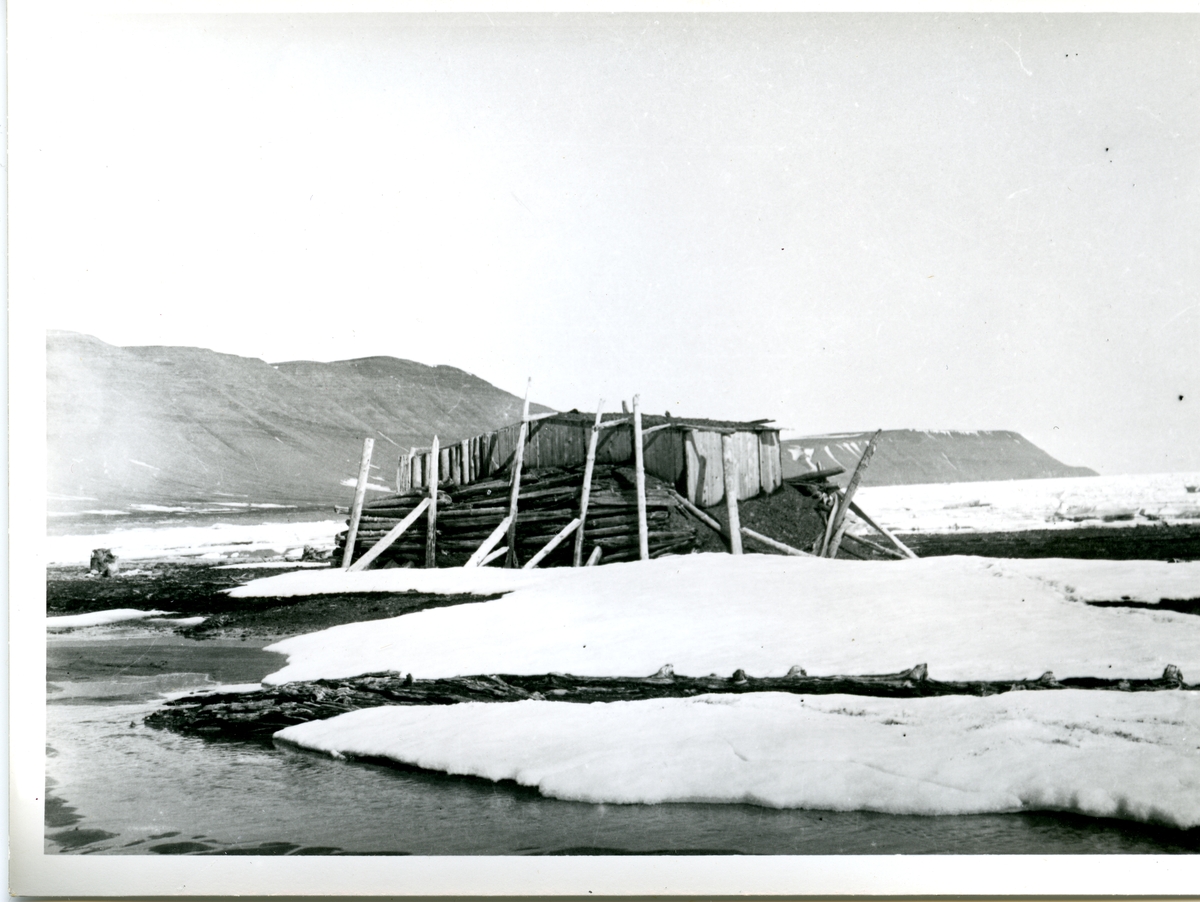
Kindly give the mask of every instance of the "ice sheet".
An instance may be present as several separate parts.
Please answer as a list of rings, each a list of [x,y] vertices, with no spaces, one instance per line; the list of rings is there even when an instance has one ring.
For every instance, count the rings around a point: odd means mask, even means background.
[[[871,487],[860,488],[855,500],[866,513],[889,529],[901,532],[1008,531],[1035,529],[1068,529],[1083,526],[1200,523],[1200,491],[1188,491],[1200,488],[1200,473],[1163,473],[1112,476]]]
[[[595,704],[532,701],[428,707],[397,706],[362,710],[284,729],[276,738],[330,754],[381,757],[432,770],[516,782],[557,798],[599,803],[724,802],[776,807],[934,815],[1033,810],[1062,810],[1190,828],[1200,824],[1200,693],[1175,691],[1135,693],[1065,691],[1015,692],[985,698],[953,697],[901,700],[838,695],[802,696],[773,693]]]
[[[507,594],[494,601],[428,610],[398,618],[345,625],[275,643],[269,649],[288,655],[288,666],[266,678],[267,683],[348,676],[377,671],[410,672],[422,679],[472,674],[566,672],[583,675],[649,675],[668,662],[683,675],[728,674],[740,667],[753,676],[781,676],[796,664],[815,674],[892,673],[925,661],[934,679],[1033,679],[1050,669],[1058,676],[1158,678],[1167,664],[1176,664],[1190,680],[1200,675],[1200,617],[1165,610],[1091,607],[1083,600],[1185,598],[1200,597],[1200,563],[1025,561],[954,557],[891,562],[864,562],[757,555],[704,554],[590,568],[523,571],[473,569],[302,572],[270,577],[230,591],[236,597],[363,591]]]

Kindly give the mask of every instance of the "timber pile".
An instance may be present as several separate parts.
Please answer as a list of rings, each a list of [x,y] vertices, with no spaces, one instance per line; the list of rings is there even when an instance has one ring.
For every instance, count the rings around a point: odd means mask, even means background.
[[[509,514],[511,477],[485,480],[462,486],[442,482],[438,493],[436,527],[436,567],[462,567]],[[637,560],[639,556],[638,509],[635,472],[630,467],[596,466],[592,475],[586,522],[584,528],[585,558],[597,547],[601,550],[600,563]],[[516,528],[516,549],[519,562],[528,561],[579,515],[583,480],[583,468],[557,468],[522,471]],[[645,490],[650,558],[691,552],[697,545],[697,529],[676,511],[670,490],[652,477],[647,477]],[[361,557],[428,498],[427,490],[378,498],[364,504],[356,533],[353,561]],[[371,562],[373,567],[425,566],[427,544],[426,523],[419,521]],[[571,566],[573,555],[573,539],[561,543],[541,562],[541,566]],[[334,560],[343,560],[348,529],[337,536]]]
[[[1004,681],[937,681],[928,678],[928,668],[923,664],[897,674],[812,676],[796,666],[784,677],[752,678],[739,669],[731,677],[689,677],[676,675],[668,665],[651,677],[591,677],[566,674],[518,675],[480,675],[421,681],[391,671],[344,679],[297,682],[246,693],[217,693],[173,699],[145,719],[148,726],[205,738],[270,742],[273,733],[290,725],[327,718],[357,709],[391,705],[445,705],[469,702],[509,702],[529,699],[581,703],[627,701],[706,694],[736,694],[768,691],[810,695],[835,693],[877,697],[912,698],[952,695],[985,696],[1012,691],[1047,691],[1071,688],[1131,692],[1182,689],[1198,692],[1200,685],[1187,685],[1178,668],[1168,665],[1161,679],[1057,678],[1049,671],[1036,680]]]

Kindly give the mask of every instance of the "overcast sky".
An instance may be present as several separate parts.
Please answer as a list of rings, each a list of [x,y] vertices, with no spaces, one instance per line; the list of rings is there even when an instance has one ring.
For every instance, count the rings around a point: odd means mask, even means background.
[[[388,355],[462,368],[519,395],[532,376],[534,400],[560,408],[616,407],[637,391],[648,411],[745,419],[772,417],[788,428],[814,433],[877,428],[1016,429],[1062,460],[1112,473],[1200,468],[1200,17],[683,15],[628,16],[145,16],[59,22],[13,52],[13,304],[41,307],[48,327],[86,332],[114,344],[191,344],[272,361]]]

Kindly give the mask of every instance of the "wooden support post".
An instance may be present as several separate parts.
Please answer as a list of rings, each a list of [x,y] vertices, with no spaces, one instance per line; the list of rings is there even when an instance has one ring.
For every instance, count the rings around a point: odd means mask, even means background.
[[[879,532],[896,546],[897,549],[910,559],[917,559],[918,556],[886,528],[872,519],[856,503],[851,502],[849,506],[851,510],[865,522]]]
[[[729,524],[729,537],[731,553],[738,556],[743,553],[738,505],[738,465],[733,446],[732,435],[723,433],[721,437],[726,501]]]
[[[506,568],[515,568],[519,565],[516,548],[516,538],[518,503],[525,444],[528,432],[529,394],[531,379],[528,379],[522,416],[512,467],[512,477],[510,501],[508,537],[508,552],[505,564]]]
[[[599,546],[595,546],[589,556],[585,566],[590,567],[597,565],[602,555],[602,548]]]
[[[741,533],[748,537],[786,554],[796,556],[814,556],[809,553],[795,548],[786,544],[770,538],[746,527],[741,527]]]
[[[355,494],[351,510],[349,526],[343,558],[342,568],[346,570],[351,564],[369,476],[369,472],[374,440],[369,437],[364,439],[363,448]]]
[[[471,483],[469,441],[462,440],[459,447],[460,469],[460,485],[466,485]]]
[[[349,566],[348,570],[355,572],[364,570],[389,547],[423,514],[430,504],[430,498],[425,498],[398,524],[394,527],[360,558]]]
[[[482,566],[489,559],[489,555],[506,533],[510,524],[510,518],[506,517],[493,531],[488,537],[471,556],[463,567],[473,567]]]
[[[854,495],[874,453],[876,442],[882,430],[875,433],[870,440],[867,447],[859,461],[846,488],[842,502],[838,507],[838,512],[827,556],[831,558],[835,558],[846,526],[845,517],[849,509],[849,504],[853,502]]]
[[[633,409],[633,436],[638,523],[639,556],[642,561],[649,560],[648,525],[647,519],[642,422],[639,406],[639,396],[635,394],[632,401]]]
[[[437,503],[440,455],[438,437],[434,435],[429,458],[430,463],[429,476],[429,499],[430,503],[428,508],[425,564],[426,568],[436,568],[436,543]]]
[[[574,531],[579,528],[582,522],[581,518],[575,518],[559,532],[524,565],[523,569],[534,569],[551,553]]]
[[[580,525],[575,535],[573,558],[573,567],[580,567],[582,563],[582,553],[591,485],[599,436],[603,405],[604,401],[600,399],[597,406],[595,421],[590,434],[582,488],[579,519]]]
[[[826,528],[820,544],[819,555],[817,556],[825,557],[833,532],[835,519],[840,506],[841,495],[834,495],[833,505],[827,516]]]

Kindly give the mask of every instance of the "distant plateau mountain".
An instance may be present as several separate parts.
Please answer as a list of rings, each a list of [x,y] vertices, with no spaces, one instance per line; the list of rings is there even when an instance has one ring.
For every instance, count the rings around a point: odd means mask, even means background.
[[[906,430],[886,430],[881,433],[861,483],[865,486],[874,486],[1092,476],[1099,475],[1092,469],[1063,464],[1014,431],[949,432]],[[847,472],[834,480],[844,486],[867,446],[872,433],[863,432],[784,439],[781,443],[783,478],[840,467]]]

